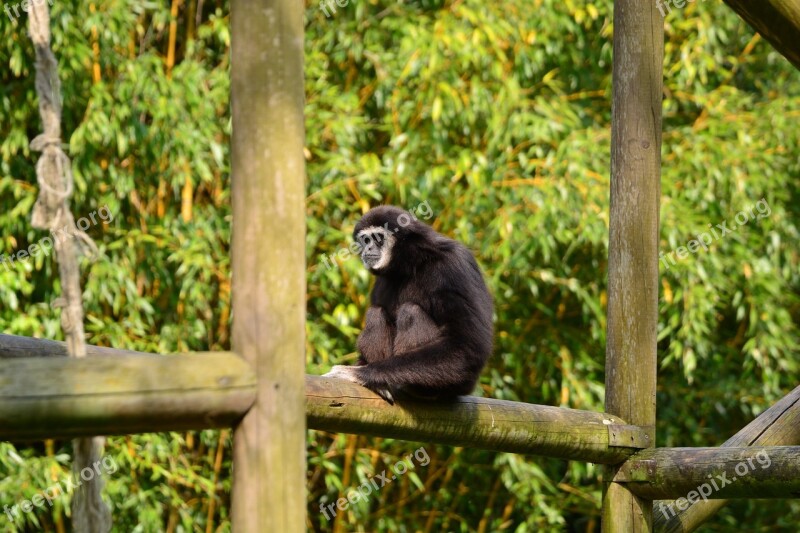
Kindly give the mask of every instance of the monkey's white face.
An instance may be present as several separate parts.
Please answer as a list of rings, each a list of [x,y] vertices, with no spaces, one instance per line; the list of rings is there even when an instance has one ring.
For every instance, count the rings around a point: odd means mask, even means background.
[[[391,260],[391,254],[396,238],[391,231],[385,228],[376,226],[372,226],[364,229],[357,234],[357,239],[361,247],[361,259],[366,268],[372,271],[377,271],[388,266]]]

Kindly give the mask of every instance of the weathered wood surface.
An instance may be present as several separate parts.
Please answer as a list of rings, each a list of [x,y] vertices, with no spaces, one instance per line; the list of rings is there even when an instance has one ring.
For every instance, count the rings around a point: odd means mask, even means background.
[[[65,342],[11,335],[0,334],[0,358],[37,357],[68,356],[67,346]],[[88,356],[105,355],[109,356],[130,355],[148,355],[144,353],[90,345],[86,344],[86,351]]]
[[[616,428],[628,429],[624,420],[602,413],[466,396],[454,402],[418,402],[401,400],[393,407],[367,389],[345,381],[314,376],[305,376],[306,414],[309,428],[432,442],[609,464],[622,462],[636,451]],[[238,377],[226,384],[243,385],[250,400],[236,404],[240,410],[226,415],[230,419],[238,419],[245,415],[254,397],[254,374],[243,360],[231,354],[196,354],[163,356],[88,346],[89,361],[102,361],[102,366],[64,364],[65,346],[61,343],[40,339],[0,335],[0,358],[12,356],[1,364],[8,383],[13,383],[16,375],[45,372],[48,376],[69,367],[70,382],[83,383],[81,390],[59,389],[52,394],[36,392],[27,400],[33,402],[48,401],[66,418],[61,424],[67,428],[71,416],[66,405],[82,405],[93,385],[125,375],[128,384],[107,392],[119,393],[125,390],[128,416],[142,418],[141,424],[119,427],[117,431],[105,430],[104,423],[115,428],[116,420],[96,417],[92,422],[100,433],[121,433],[179,429],[186,424],[204,420],[205,403],[196,403],[191,412],[181,411],[192,420],[183,421],[173,418],[169,421],[152,418],[154,406],[146,402],[134,402],[137,391],[154,395],[153,386],[165,391],[188,384],[184,368],[192,369],[192,375],[208,371],[214,376],[227,370]],[[25,387],[5,388],[0,381],[0,401],[7,396],[19,397],[15,401],[24,401],[27,390],[39,391],[49,386],[49,377],[42,381],[30,376]],[[51,425],[27,427],[23,417],[15,422],[14,434],[40,438],[56,436]],[[4,425],[0,430],[0,438],[9,438],[10,427]],[[202,394],[210,393],[218,388],[210,378],[210,383]],[[147,362],[136,366],[130,361],[140,357]],[[137,389],[139,382],[149,383],[145,389]],[[133,377],[143,371],[147,377]],[[50,355],[49,359],[32,355]]]
[[[633,457],[621,468],[615,481],[625,482],[630,490],[640,497],[653,500],[671,498],[695,501],[710,499],[741,498],[800,498],[800,446],[773,446],[766,447],[680,448],[661,448],[644,450]],[[678,509],[688,508],[687,502],[678,500]],[[675,513],[661,513],[668,516]],[[656,515],[659,509],[656,505]]]
[[[755,30],[763,36],[776,50],[790,61],[796,68],[800,69],[800,0],[723,0],[729,6]]]
[[[659,273],[658,264],[660,180],[662,125],[662,72],[664,41],[663,19],[654,3],[637,0],[614,0],[613,39],[610,212],[607,345],[605,370],[606,411],[626,419],[630,424],[651,429],[655,427],[656,417],[657,334]],[[652,502],[638,498],[622,485],[608,482],[614,476],[615,468],[608,468],[605,474],[602,513],[603,530],[607,533],[634,533],[650,531],[652,524]],[[652,432],[649,446],[655,446],[655,436]]]
[[[232,426],[253,404],[255,397],[255,376],[248,364],[235,354],[220,352],[177,355],[98,356],[82,358],[55,357],[49,358],[36,357],[7,359],[0,363],[0,440],[19,440],[96,435],[122,434]]]
[[[232,300],[233,304],[232,349],[250,363],[258,376],[257,401],[234,431],[233,450],[232,531],[298,533],[306,531],[306,446],[304,385],[306,300],[305,231],[304,87],[303,66],[304,40],[304,4],[295,0],[233,0],[231,4],[231,95],[232,129],[231,156],[233,221],[232,238]]]
[[[467,396],[449,402],[415,401],[399,399],[393,407],[371,391],[346,381],[315,376],[306,376],[307,418],[309,428],[337,432],[354,433],[486,449],[608,464],[618,463],[637,450],[633,448],[610,446],[609,423],[624,425],[624,421],[606,414],[586,411]]]
[[[800,445],[800,385],[763,413],[721,446],[725,447]],[[666,533],[687,533],[693,531],[709,519],[726,504],[728,500],[715,500],[695,503],[686,510],[681,510],[674,515],[665,516],[661,513],[656,513],[654,523],[655,531]],[[656,508],[674,506],[675,502],[671,501],[655,501]]]

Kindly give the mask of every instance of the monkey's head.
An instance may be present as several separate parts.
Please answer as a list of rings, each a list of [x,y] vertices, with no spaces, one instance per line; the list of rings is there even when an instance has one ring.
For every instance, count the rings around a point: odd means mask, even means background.
[[[419,255],[412,253],[427,236],[430,241],[430,234],[435,234],[431,228],[418,220],[410,212],[394,206],[378,206],[367,212],[356,225],[353,234],[354,240],[359,244],[360,256],[365,267],[374,274],[379,275],[400,272]]]

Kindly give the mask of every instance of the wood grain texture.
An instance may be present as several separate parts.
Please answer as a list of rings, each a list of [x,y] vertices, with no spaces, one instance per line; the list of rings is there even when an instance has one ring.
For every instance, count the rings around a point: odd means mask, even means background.
[[[346,381],[316,376],[306,376],[308,426],[312,429],[369,435],[471,447],[516,453],[525,453],[572,460],[582,460],[605,464],[618,463],[634,453],[634,448],[609,446],[609,423],[626,424],[621,419],[602,413],[468,396],[463,396],[449,402],[415,401],[399,399],[393,407],[371,391]]]
[[[233,0],[231,7],[231,36],[232,140],[231,151],[233,220],[232,239],[232,348],[252,365],[258,379],[256,403],[235,429],[232,504],[232,531],[297,533],[306,531],[306,446],[304,386],[306,297],[305,236],[304,84],[303,80],[304,4],[295,0]]]
[[[657,325],[658,303],[658,257],[660,185],[662,74],[664,40],[663,19],[654,2],[634,0],[614,0],[612,128],[607,346],[606,351],[606,411],[627,420],[629,424],[653,429],[656,419]],[[603,529],[606,533],[634,533],[650,531],[652,526],[652,502],[637,498],[622,485],[608,482],[616,473],[611,467],[606,472],[602,513]]]
[[[67,346],[65,342],[19,336],[14,335],[0,334],[0,359],[7,358],[30,357],[54,357],[69,356]],[[86,356],[106,355],[110,356],[131,355],[147,355],[146,353],[91,345],[86,344]]]
[[[800,385],[768,409],[735,435],[725,442],[721,447],[800,445]],[[654,526],[656,531],[666,533],[687,533],[695,530],[712,517],[726,504],[728,500],[698,501],[684,510],[679,510],[674,516],[669,513],[666,517],[661,513],[655,513]],[[675,505],[675,501],[656,501],[655,505],[658,509]]]
[[[800,0],[723,0],[729,6],[755,30],[765,38],[776,50],[790,61],[796,68],[800,69],[800,6]]]
[[[231,426],[250,408],[255,398],[255,376],[248,364],[235,354],[220,352],[164,356],[154,355],[33,358],[6,359],[0,366],[0,440],[20,440],[194,429]]]
[[[745,498],[800,498],[800,446],[774,446],[770,447],[676,448],[662,448],[645,450],[632,457],[625,466],[646,465],[653,470],[647,481],[629,481],[627,487],[638,496],[646,499],[687,498],[689,494],[700,489],[706,499]],[[687,508],[686,502],[682,502],[679,508]],[[694,495],[693,500],[698,501],[700,497]]]
[[[121,433],[177,429],[184,426],[203,427],[209,418],[211,428],[222,425],[216,400],[234,402],[224,416],[229,421],[243,417],[255,398],[255,376],[246,361],[231,354],[198,354],[163,356],[87,345],[87,355],[99,365],[91,368],[85,363],[64,362],[67,347],[60,342],[0,334],[0,358],[9,358],[2,364],[7,385],[0,384],[0,398],[13,397],[15,401],[37,405],[46,400],[58,414],[56,427],[49,422],[26,427],[27,410],[18,415],[11,426],[11,414],[0,419],[9,435],[45,438],[71,431],[81,434],[87,431],[86,424],[70,429],[75,421],[69,409],[77,409],[79,418],[94,393],[100,398],[117,395],[117,409],[138,420],[130,422],[94,415],[91,424],[101,433]],[[626,421],[601,413],[466,396],[452,402],[417,402],[400,399],[393,407],[369,390],[349,382],[315,376],[305,376],[306,414],[309,427],[323,430],[364,434],[520,453],[526,453],[606,464],[620,463],[637,450],[626,445],[628,438]],[[47,391],[44,383],[55,373],[66,372],[76,387]],[[135,402],[137,392],[146,395],[151,401]],[[160,410],[167,411],[167,418],[151,416]],[[15,371],[26,377],[14,381]],[[168,402],[181,402],[180,409]],[[166,402],[161,408],[152,401]],[[134,362],[137,356],[147,363]],[[195,389],[202,402],[195,399]]]

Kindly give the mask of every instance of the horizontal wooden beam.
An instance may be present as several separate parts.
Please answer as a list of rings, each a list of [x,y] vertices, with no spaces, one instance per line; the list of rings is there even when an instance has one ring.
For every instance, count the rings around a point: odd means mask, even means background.
[[[723,0],[728,5],[755,30],[763,36],[776,50],[790,61],[796,68],[800,69],[800,26],[800,0]]]
[[[0,366],[0,440],[98,434],[128,433],[224,426],[246,414],[255,397],[255,378],[246,363],[234,354],[186,354],[178,356],[162,356],[88,346],[89,357],[83,360],[67,359],[64,343],[0,334],[0,358],[7,358]],[[616,417],[601,413],[467,396],[451,402],[424,402],[398,401],[394,407],[370,391],[348,382],[316,376],[306,376],[307,420],[309,428],[424,441],[609,464],[619,463],[652,442],[650,435]]]
[[[572,460],[581,460],[604,464],[620,463],[635,452],[637,448],[627,447],[628,442],[637,445],[650,439],[615,417],[602,413],[467,396],[446,402],[400,400],[392,406],[369,390],[345,381],[315,376],[306,376],[308,428],[335,432],[352,433],[479,448],[506,452],[530,454]]]
[[[47,358],[35,357],[6,359],[0,365],[0,440],[18,440],[196,429],[215,427],[230,427],[245,414],[256,399],[255,377],[249,365],[235,354],[226,352],[184,354],[171,356],[151,355],[100,355],[84,358],[52,357]]]
[[[688,508],[687,502],[732,498],[800,498],[800,446],[776,446],[770,447],[678,448],[663,448],[643,450],[632,457],[618,471],[613,481],[625,484],[631,492],[644,499],[678,499],[676,504],[680,510]]]
[[[7,358],[37,357],[68,356],[66,342],[4,334],[0,334],[0,359]],[[86,345],[87,355],[91,356],[104,355],[146,355],[145,353],[91,345]]]
[[[770,407],[744,428],[724,443],[721,447],[772,446],[800,446],[800,385],[774,405]],[[687,533],[693,531],[710,518],[726,504],[727,500],[711,500],[694,503],[686,509],[681,509],[675,514],[666,516],[659,512],[654,513],[654,531],[661,533]],[[658,501],[653,503],[656,509],[667,507],[675,508],[676,501]]]

